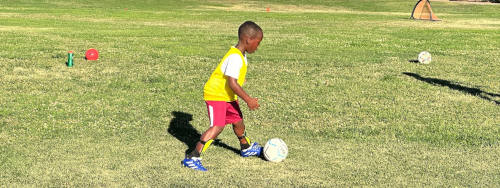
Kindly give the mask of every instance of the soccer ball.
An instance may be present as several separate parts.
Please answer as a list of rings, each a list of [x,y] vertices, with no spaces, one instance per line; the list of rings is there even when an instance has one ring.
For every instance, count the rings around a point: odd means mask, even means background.
[[[418,61],[423,64],[429,64],[431,61],[431,54],[429,52],[425,51],[424,51],[420,53],[419,53],[418,57]]]
[[[263,154],[266,160],[273,162],[280,162],[284,160],[287,157],[288,153],[288,149],[286,144],[282,139],[278,138],[273,138],[269,140],[268,140],[264,147],[263,152]]]

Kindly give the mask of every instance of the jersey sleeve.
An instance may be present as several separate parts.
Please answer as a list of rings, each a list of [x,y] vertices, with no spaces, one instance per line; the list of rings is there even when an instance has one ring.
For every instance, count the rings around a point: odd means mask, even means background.
[[[233,78],[237,79],[239,78],[240,70],[242,67],[243,66],[243,62],[239,54],[233,54],[228,56],[221,67],[221,71],[222,71],[224,75],[229,76]]]

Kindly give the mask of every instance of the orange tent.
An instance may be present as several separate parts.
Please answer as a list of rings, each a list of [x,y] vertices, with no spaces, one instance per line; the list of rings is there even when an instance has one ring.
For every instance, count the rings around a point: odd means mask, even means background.
[[[412,13],[411,18],[414,19],[418,19],[434,21],[440,21],[440,19],[433,13],[429,0],[419,0],[415,6]]]

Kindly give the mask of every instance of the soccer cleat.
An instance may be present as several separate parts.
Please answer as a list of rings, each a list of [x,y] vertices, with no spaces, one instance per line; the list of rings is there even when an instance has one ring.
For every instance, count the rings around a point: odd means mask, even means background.
[[[206,171],[208,170],[204,167],[203,166],[201,162],[201,158],[197,157],[193,157],[191,158],[185,158],[182,162],[183,166],[196,170],[202,171]]]
[[[256,142],[254,142],[250,147],[244,150],[241,150],[241,153],[240,153],[242,157],[259,156],[261,155],[263,147],[261,146]]]

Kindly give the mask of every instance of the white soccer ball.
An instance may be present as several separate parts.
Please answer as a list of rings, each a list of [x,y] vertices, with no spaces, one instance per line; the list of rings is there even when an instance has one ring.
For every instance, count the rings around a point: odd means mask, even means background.
[[[274,162],[280,162],[284,160],[287,157],[288,153],[288,149],[286,144],[282,139],[278,138],[273,138],[269,140],[268,140],[265,145],[263,150],[263,154],[265,158],[269,161]]]
[[[421,52],[420,52],[418,56],[418,61],[423,64],[429,64],[431,61],[431,54],[429,52],[425,51]]]

